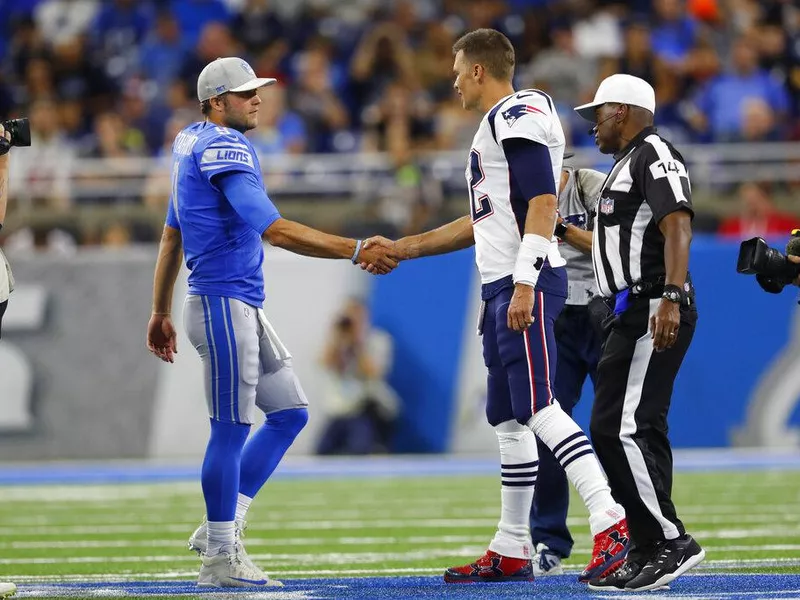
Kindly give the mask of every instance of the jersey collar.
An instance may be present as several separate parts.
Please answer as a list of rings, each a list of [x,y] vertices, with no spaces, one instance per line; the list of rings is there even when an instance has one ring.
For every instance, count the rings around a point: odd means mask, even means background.
[[[657,128],[654,126],[648,126],[642,130],[622,149],[613,155],[614,160],[618,161],[628,154],[632,149],[638,145],[648,136],[657,132]]]

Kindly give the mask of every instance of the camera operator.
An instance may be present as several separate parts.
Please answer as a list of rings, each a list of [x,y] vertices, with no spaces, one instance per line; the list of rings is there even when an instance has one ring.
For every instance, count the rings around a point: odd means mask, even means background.
[[[11,133],[6,130],[2,123],[0,123],[0,229],[1,231],[6,216],[8,193],[9,167],[9,159],[8,152],[11,146]],[[0,252],[0,338],[2,335],[2,319],[8,305],[8,301],[10,293],[13,289],[13,278],[10,267],[1,249]]]
[[[323,429],[317,448],[318,454],[368,454],[388,451],[392,431],[399,407],[398,398],[385,379],[391,364],[392,340],[388,333],[371,326],[367,308],[359,300],[351,299],[337,318],[326,346],[322,360],[327,376],[327,385],[325,410],[329,418]]]

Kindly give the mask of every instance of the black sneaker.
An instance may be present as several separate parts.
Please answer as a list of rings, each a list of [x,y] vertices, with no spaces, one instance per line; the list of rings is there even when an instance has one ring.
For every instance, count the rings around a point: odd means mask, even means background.
[[[636,578],[643,568],[642,564],[633,561],[625,560],[622,566],[607,576],[594,578],[588,581],[588,589],[595,591],[624,591],[627,583]]]
[[[674,580],[683,573],[700,563],[705,557],[705,551],[690,535],[686,534],[679,538],[663,542],[654,557],[645,565],[637,576],[626,584],[625,590],[632,591],[646,591],[660,589]]]

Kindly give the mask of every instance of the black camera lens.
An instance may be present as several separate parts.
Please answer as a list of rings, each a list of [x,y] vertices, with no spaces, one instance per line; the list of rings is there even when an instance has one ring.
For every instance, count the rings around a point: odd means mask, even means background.
[[[11,119],[3,122],[4,129],[11,134],[10,145],[20,147],[31,146],[31,141],[30,124],[28,118],[19,118],[17,119]]]
[[[800,266],[789,261],[785,255],[776,249],[769,247],[764,239],[759,237],[741,242],[737,265],[737,272],[742,274],[757,275],[763,288],[772,293],[778,293],[795,279],[800,271]]]

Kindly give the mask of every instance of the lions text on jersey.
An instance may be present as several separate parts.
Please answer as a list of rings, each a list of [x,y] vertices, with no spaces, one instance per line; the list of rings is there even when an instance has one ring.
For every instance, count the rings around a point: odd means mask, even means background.
[[[205,122],[189,125],[178,134],[173,145],[172,195],[167,214],[166,224],[181,231],[183,248],[189,271],[189,294],[233,297],[258,308],[264,303],[264,285],[262,267],[264,256],[261,235],[280,215],[267,196],[252,198],[239,194],[227,198],[219,186],[219,177],[233,173],[242,173],[254,179],[260,188],[264,187],[260,166],[256,153],[248,139],[239,131]]]

